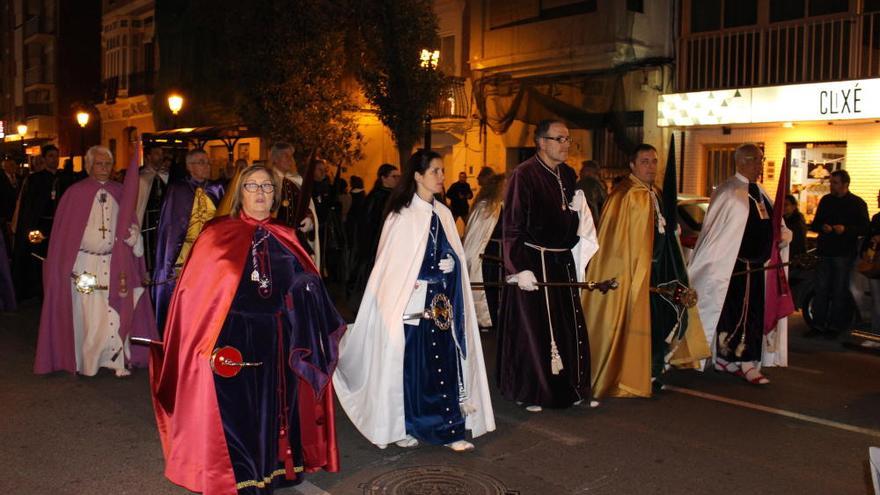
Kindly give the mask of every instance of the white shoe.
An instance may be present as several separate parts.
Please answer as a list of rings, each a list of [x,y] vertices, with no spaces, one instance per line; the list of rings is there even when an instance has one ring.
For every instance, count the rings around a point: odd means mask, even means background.
[[[399,447],[404,448],[411,448],[415,447],[419,445],[419,441],[415,438],[409,435],[408,434],[405,438],[394,443]]]
[[[873,341],[869,340],[866,340],[860,343],[861,347],[869,349],[880,349],[880,342]]]
[[[595,400],[591,400],[589,404],[589,407],[592,408],[597,408],[600,404],[600,402]]]
[[[444,445],[455,452],[466,452],[474,450],[475,448],[473,444],[467,441],[463,440],[460,440]]]
[[[131,375],[131,373],[128,369],[122,368],[120,369],[116,369],[115,372],[116,377],[121,378],[127,377]]]
[[[542,412],[543,408],[539,405],[530,405],[525,408],[528,412],[536,413],[541,412]]]

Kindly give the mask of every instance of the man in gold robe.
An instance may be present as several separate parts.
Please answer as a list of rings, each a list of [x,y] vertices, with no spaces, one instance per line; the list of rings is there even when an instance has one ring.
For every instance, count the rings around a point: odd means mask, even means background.
[[[639,144],[630,160],[631,174],[617,185],[610,195],[604,207],[599,230],[599,250],[588,267],[587,280],[602,280],[615,277],[620,284],[618,289],[603,295],[597,292],[585,292],[582,297],[591,347],[593,392],[595,397],[649,397],[661,387],[657,379],[668,364],[684,367],[697,367],[700,359],[710,355],[696,310],[679,299],[686,294],[687,275],[676,233],[674,158],[671,152],[668,162],[665,187],[670,194],[664,201],[654,183],[658,166],[658,156],[655,148],[647,144]]]

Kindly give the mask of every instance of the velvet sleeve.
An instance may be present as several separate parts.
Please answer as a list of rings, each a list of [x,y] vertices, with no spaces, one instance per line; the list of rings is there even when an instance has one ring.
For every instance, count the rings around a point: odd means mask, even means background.
[[[523,252],[525,248],[524,243],[528,240],[527,227],[528,214],[531,202],[530,192],[522,179],[522,174],[514,172],[509,180],[504,202],[502,231],[504,260],[505,269],[508,274],[514,274],[529,268],[527,255]]]

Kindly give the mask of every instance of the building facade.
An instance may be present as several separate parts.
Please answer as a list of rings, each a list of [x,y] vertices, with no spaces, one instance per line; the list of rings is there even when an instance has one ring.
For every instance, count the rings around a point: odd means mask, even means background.
[[[877,202],[873,200],[880,185],[880,169],[876,165],[880,111],[880,2],[869,0],[683,0],[681,31],[677,41],[677,74],[675,91],[661,96],[658,101],[658,126],[683,132],[683,191],[708,196],[717,185],[735,171],[731,153],[740,143],[753,142],[763,146],[766,158],[763,180],[772,195],[784,159],[790,160],[792,192],[799,198],[799,207],[810,222],[820,197],[829,192],[828,175],[832,170],[845,169],[851,174],[853,193],[865,199],[872,213],[877,211]]]
[[[83,128],[76,122],[76,112],[89,109],[99,89],[100,0],[12,0],[3,3],[0,25],[2,42],[3,60],[0,64],[0,92],[0,119],[3,123],[5,152],[13,152],[24,143],[28,154],[36,154],[41,144],[52,143],[58,146],[63,157],[81,155],[87,145],[96,144],[99,125],[94,118]],[[28,127],[24,136],[14,134],[21,123]]]

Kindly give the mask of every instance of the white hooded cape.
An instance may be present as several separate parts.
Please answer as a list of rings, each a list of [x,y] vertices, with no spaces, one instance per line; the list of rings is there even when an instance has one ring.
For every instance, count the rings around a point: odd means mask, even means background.
[[[749,214],[748,180],[738,172],[716,188],[711,197],[708,211],[688,266],[688,273],[691,285],[698,293],[698,310],[714,360],[716,350],[715,339],[716,330]],[[762,366],[787,366],[787,317],[778,321],[775,331],[765,335],[762,356]],[[788,261],[788,246],[781,249],[782,262]],[[759,185],[760,193],[772,203],[763,188]],[[783,223],[782,230],[787,230]]]
[[[333,377],[334,386],[341,405],[360,432],[371,442],[381,446],[404,439],[406,435],[404,411],[403,364],[405,341],[402,319],[421,267],[427,242],[432,211],[436,212],[450,244],[460,261],[466,259],[451,212],[446,206],[435,201],[432,205],[414,195],[410,205],[399,212],[390,214],[383,227],[376,258],[355,323],[346,332],[339,345],[339,362]],[[465,425],[475,437],[496,429],[467,267],[460,267],[462,271],[463,295],[465,314],[466,357],[461,364],[468,400],[467,409],[476,411],[465,416]]]
[[[483,282],[482,265],[482,255],[498,222],[501,209],[501,202],[497,202],[493,207],[488,201],[480,201],[475,206],[469,217],[466,227],[464,242],[464,250],[467,257],[468,270],[471,282]],[[473,296],[479,327],[491,327],[493,324],[484,290],[473,290]]]

